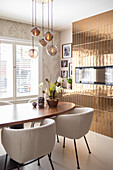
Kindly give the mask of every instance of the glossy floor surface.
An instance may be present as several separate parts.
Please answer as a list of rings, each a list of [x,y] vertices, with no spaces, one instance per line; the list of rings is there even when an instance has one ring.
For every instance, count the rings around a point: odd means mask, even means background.
[[[113,170],[113,139],[96,133],[90,131],[86,136],[92,153],[93,154],[89,155],[84,139],[84,138],[77,140],[77,146],[79,159],[80,165],[80,169],[83,170]],[[74,145],[73,140],[67,139],[66,137],[66,147],[64,148],[62,148],[63,139],[64,138],[60,137],[60,143],[56,143],[52,154],[52,158],[55,170],[75,170],[77,169],[76,160],[74,149]],[[43,158],[40,160],[41,166],[39,167],[37,166],[37,162],[35,162],[31,164],[24,167],[21,167],[20,170],[51,170],[50,164],[48,160],[48,157],[47,156]],[[0,155],[3,155],[5,152],[1,144],[0,145]]]

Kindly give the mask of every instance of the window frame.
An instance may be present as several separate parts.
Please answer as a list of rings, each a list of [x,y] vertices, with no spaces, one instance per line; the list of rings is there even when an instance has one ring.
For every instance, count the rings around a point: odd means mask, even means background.
[[[27,40],[25,40],[21,41],[23,40],[9,39],[5,39],[0,37],[0,43],[12,44],[13,60],[13,97],[5,98],[0,98],[0,101],[6,101],[4,100],[11,101],[15,101],[24,100],[28,100],[32,98],[34,98],[38,96],[40,92],[39,87],[37,87],[38,89],[38,94],[34,95],[25,96],[17,97],[16,94],[16,45],[25,45],[32,46],[31,43],[31,41]],[[39,83],[41,78],[42,80],[42,72],[39,72],[40,68],[41,68],[40,65],[40,54],[38,57],[38,81]],[[35,44],[37,43],[33,44],[38,47],[38,49],[39,51],[39,47]]]

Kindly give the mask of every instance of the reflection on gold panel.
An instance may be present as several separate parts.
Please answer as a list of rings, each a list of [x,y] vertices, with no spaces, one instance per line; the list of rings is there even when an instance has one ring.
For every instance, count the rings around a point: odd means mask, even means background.
[[[95,110],[93,120],[91,127],[91,130],[108,136],[113,137],[113,86],[86,84],[75,84],[75,67],[99,66],[113,66],[113,10],[101,14],[76,22],[75,21],[72,25],[73,45],[72,49],[73,61],[73,91],[69,93],[68,92],[64,92],[61,100],[64,101],[68,101],[76,103],[76,107],[93,107]]]

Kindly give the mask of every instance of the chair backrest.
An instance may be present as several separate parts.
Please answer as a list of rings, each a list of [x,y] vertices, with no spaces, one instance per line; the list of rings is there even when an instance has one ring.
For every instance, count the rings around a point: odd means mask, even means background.
[[[56,124],[56,133],[59,135],[67,137],[73,139],[78,139],[87,134],[90,128],[91,123],[92,121],[94,109],[92,108],[76,108],[74,109],[67,114],[58,116],[55,118]]]
[[[6,105],[10,105],[13,104],[7,101],[0,101],[0,106]]]
[[[36,159],[45,155],[51,152],[53,149],[55,141],[55,136],[56,132],[55,121],[51,119],[47,119],[43,120],[40,127],[25,129],[18,130],[14,129],[4,128],[2,131],[1,140],[2,138],[2,143],[6,151],[10,157],[11,158],[16,161],[20,163],[23,163],[29,161],[33,159]]]
[[[30,103],[37,102],[37,98],[33,98],[29,100],[28,103]]]

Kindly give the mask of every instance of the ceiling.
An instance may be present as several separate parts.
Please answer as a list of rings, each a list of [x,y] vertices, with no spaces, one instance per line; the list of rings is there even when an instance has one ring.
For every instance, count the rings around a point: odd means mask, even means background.
[[[80,20],[97,14],[113,9],[113,0],[54,0],[54,27],[55,29],[60,31],[70,27],[72,22]],[[17,21],[27,23],[31,23],[32,17],[32,0],[0,0],[0,18],[2,18]],[[37,17],[38,25],[41,25],[41,4],[38,4],[37,7]],[[45,23],[47,26],[47,5],[45,5]]]

